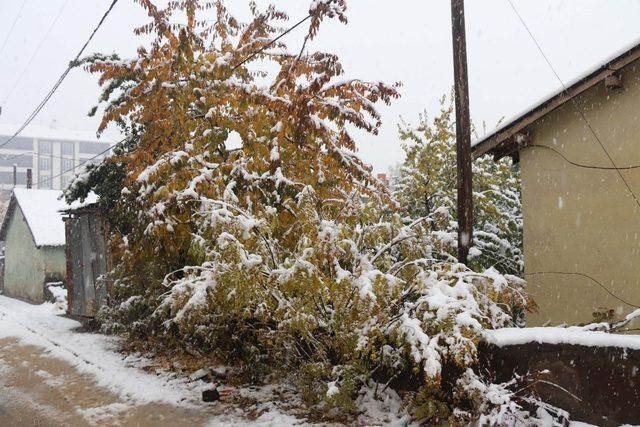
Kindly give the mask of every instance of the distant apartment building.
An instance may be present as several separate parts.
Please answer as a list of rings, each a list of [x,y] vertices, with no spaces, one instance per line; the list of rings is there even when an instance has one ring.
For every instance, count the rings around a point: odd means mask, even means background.
[[[51,189],[64,189],[73,178],[79,166],[89,161],[99,161],[106,153],[102,154],[113,142],[97,139],[95,133],[56,128],[56,126],[36,126],[30,125],[17,137],[0,149],[0,189],[11,189],[14,184],[14,165],[16,169],[16,185],[21,188],[27,185],[27,170],[32,168],[32,188]],[[0,145],[8,140],[18,127],[0,124]]]

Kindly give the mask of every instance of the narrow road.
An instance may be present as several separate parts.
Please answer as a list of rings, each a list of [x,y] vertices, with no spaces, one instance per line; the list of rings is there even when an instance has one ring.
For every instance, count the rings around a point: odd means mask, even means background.
[[[16,339],[0,339],[0,417],[3,426],[83,426],[87,425],[140,426],[194,426],[205,425],[211,414],[199,409],[188,409],[167,404],[132,404],[97,385],[91,376],[79,373],[72,365],[51,357],[37,347],[19,344]]]
[[[44,427],[52,427],[55,426],[46,420],[45,416],[34,412],[30,406],[26,405],[22,405],[9,399],[4,398],[0,402],[0,419],[3,425],[9,427],[39,426]]]
[[[243,426],[249,424],[264,426],[302,425],[304,421],[281,411],[280,404],[287,410],[297,408],[296,399],[281,388],[272,386],[239,388],[232,395],[213,403],[202,403],[201,392],[212,385],[154,368],[149,361],[137,355],[123,355],[118,351],[120,342],[117,338],[96,334],[78,332],[79,323],[62,316],[66,308],[53,304],[33,305],[0,295],[0,426],[85,426],[89,425],[146,427],[215,426]]]

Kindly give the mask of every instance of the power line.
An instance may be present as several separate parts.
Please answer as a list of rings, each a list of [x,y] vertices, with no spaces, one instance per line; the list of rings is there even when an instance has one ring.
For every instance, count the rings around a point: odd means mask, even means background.
[[[282,33],[277,37],[273,39],[268,43],[250,54],[243,60],[232,68],[232,72],[247,62],[252,59],[257,55],[261,53],[266,49],[274,44],[286,35],[295,29],[306,21],[311,18],[311,14],[309,14],[294,25]]]
[[[27,0],[23,0],[23,1],[17,14],[2,45],[2,47],[0,47],[0,55],[3,53],[8,41],[10,38],[18,20],[20,18],[22,10],[23,10]]]
[[[610,162],[634,200],[637,206],[640,208],[640,201],[631,188],[629,184],[622,174],[621,169],[617,167],[612,157],[604,145],[586,116],[573,97],[569,98],[574,108],[579,114],[602,149],[608,158]],[[516,8],[512,0],[507,0],[517,17],[533,41],[540,53],[555,76],[562,86],[564,92],[567,94],[568,90],[564,83],[548,58],[541,46]]]
[[[630,170],[639,169],[640,165],[634,165],[617,167],[609,167],[585,164],[574,161],[568,158],[565,154],[558,150],[552,147],[538,144],[529,144],[522,147],[522,149],[537,148],[545,149],[553,152],[563,159],[568,163],[574,166],[587,169],[606,170]]]
[[[0,159],[6,160],[10,160],[29,155],[37,155],[40,157],[60,159],[67,160],[72,160],[76,157],[63,156],[59,156],[51,154],[45,154],[35,151],[29,151],[13,155],[0,155]]]
[[[61,7],[58,12],[51,24],[39,43],[36,49],[33,53],[23,70],[14,84],[3,99],[3,104],[6,103],[20,83],[28,70],[29,70],[33,61],[41,49],[44,43],[53,29],[69,2],[69,0],[66,0]]]
[[[525,276],[551,275],[579,276],[587,279],[593,282],[603,289],[607,294],[621,302],[634,308],[640,308],[640,306],[636,305],[625,300],[615,294],[609,289],[600,282],[589,275],[577,272],[553,271],[540,271],[542,272],[524,273]]]
[[[83,165],[105,154],[114,148],[119,144],[127,140],[126,138],[110,146],[101,152],[88,159],[86,159],[73,167],[66,170],[58,174],[38,181],[35,185],[39,186],[43,183],[50,181],[67,173],[73,171]]]
[[[311,17],[311,13],[275,38],[260,48],[254,51],[239,63],[232,68],[232,72],[259,54],[289,33],[301,25]],[[86,163],[91,161],[104,154],[126,140],[126,138],[109,147],[100,153],[90,158],[85,160],[77,165],[51,177],[38,181],[37,186],[41,184],[52,180],[74,170]],[[118,0],[113,0],[112,4],[105,14],[96,28],[75,59],[77,61],[82,52],[86,47],[89,42],[113,7]],[[23,127],[7,141],[0,145],[0,149],[13,139],[26,125],[23,125]],[[67,73],[71,69],[69,68],[64,72]]]
[[[112,0],[111,4],[100,20],[95,28],[74,59],[58,79],[49,92],[14,134],[7,140],[0,145],[0,149],[5,146],[19,135],[33,120],[37,115],[40,112],[62,83],[71,70],[74,63],[76,63],[107,17],[117,2],[119,0]]]

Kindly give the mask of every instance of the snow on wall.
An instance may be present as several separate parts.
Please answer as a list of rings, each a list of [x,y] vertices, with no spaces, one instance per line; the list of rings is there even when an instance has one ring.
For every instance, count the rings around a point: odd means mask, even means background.
[[[594,331],[586,331],[580,327],[569,327],[565,328],[557,327],[533,327],[529,328],[505,328],[494,330],[488,330],[484,332],[484,338],[487,343],[502,347],[512,345],[519,345],[528,343],[551,344],[560,344],[577,345],[595,347],[616,347],[636,350],[640,350],[640,335],[625,335]]]

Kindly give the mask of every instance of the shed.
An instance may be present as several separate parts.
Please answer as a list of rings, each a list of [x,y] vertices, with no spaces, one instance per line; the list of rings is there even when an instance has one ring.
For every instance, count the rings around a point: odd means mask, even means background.
[[[106,240],[107,226],[101,211],[96,203],[89,203],[83,206],[67,210],[65,219],[67,271],[68,307],[69,314],[74,316],[91,317],[95,315],[100,307],[106,302],[109,284],[106,278],[106,274],[109,270]]]
[[[603,61],[555,93],[548,96],[473,144],[474,158],[491,153],[496,158],[511,155],[521,168],[524,230],[525,275],[531,293],[541,309],[528,320],[531,325],[587,322],[607,317],[617,317],[640,306],[640,42],[637,42]]]
[[[49,282],[64,281],[66,273],[65,246],[65,236],[64,225],[60,211],[69,207],[63,200],[59,200],[62,192],[53,190],[16,189],[13,192],[8,208],[0,229],[0,241],[5,241],[4,290],[5,295],[22,299],[35,303],[41,303],[44,299],[44,285]]]

